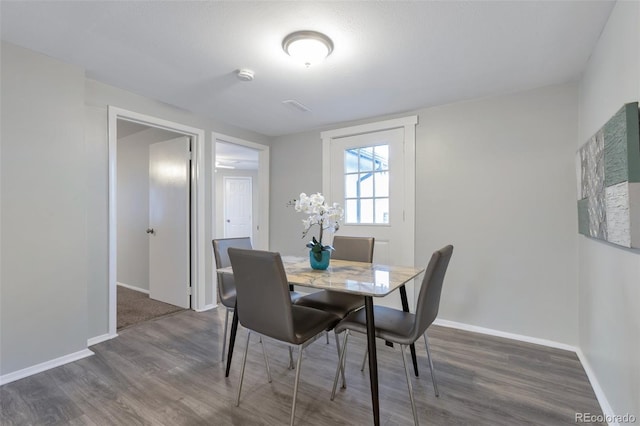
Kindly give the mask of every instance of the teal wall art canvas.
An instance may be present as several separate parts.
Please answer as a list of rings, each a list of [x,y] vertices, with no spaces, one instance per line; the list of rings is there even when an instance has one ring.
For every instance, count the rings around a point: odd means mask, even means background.
[[[625,105],[577,151],[576,161],[578,184],[578,226],[580,234],[629,248],[640,248],[640,132],[638,102]]]

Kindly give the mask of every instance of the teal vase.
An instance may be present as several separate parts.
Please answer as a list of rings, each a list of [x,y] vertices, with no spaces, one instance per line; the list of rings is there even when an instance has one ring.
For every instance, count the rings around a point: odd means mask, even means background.
[[[319,270],[325,270],[328,268],[330,259],[330,250],[325,250],[321,251],[321,259],[317,260],[314,252],[310,250],[309,253],[310,264],[312,269]]]

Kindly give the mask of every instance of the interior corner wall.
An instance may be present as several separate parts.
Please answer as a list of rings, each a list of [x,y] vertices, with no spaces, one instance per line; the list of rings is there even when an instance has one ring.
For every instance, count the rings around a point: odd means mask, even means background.
[[[640,317],[640,250],[626,249],[579,235],[578,242],[579,327],[579,345],[605,396],[613,414],[620,415],[631,414],[640,420]],[[582,145],[612,116],[626,103],[640,100],[640,3],[618,1],[592,54],[580,84],[579,137],[576,148]]]
[[[84,350],[87,345],[87,313],[88,241],[86,208],[88,187],[86,179],[87,157],[84,141],[84,70],[16,46],[3,42],[1,46],[1,145],[1,236],[0,376]]]
[[[574,158],[578,111],[577,85],[571,83],[502,96],[423,109],[405,115],[418,114],[419,120],[416,130],[416,229],[414,265],[425,265],[433,251],[449,243],[455,246],[441,301],[440,318],[476,326],[572,345],[577,344],[577,309],[576,252],[577,230]],[[311,193],[322,190],[322,145],[319,130],[276,138],[272,146],[271,203],[271,248],[288,254],[305,255],[304,241],[300,239],[302,217],[285,204],[301,192]],[[360,121],[332,126],[337,128],[364,123]],[[365,120],[371,122],[398,117],[398,115]]]

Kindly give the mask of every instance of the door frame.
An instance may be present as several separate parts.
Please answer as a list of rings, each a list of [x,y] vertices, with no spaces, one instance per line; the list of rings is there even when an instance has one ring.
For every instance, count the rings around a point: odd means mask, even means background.
[[[404,128],[404,179],[403,184],[405,189],[404,224],[400,238],[407,243],[402,245],[402,257],[411,260],[413,267],[415,263],[415,154],[415,127],[418,121],[417,115],[342,128],[321,132],[322,146],[322,162],[323,166],[322,181],[323,193],[327,199],[332,199],[331,188],[331,177],[333,169],[342,165],[331,165],[331,147],[334,139],[399,128]]]
[[[270,148],[269,146],[222,134],[216,132],[212,132],[212,164],[215,165],[216,159],[216,145],[217,141],[231,143],[253,149],[258,151],[258,208],[259,216],[257,222],[254,217],[252,226],[258,226],[257,241],[253,241],[254,248],[262,250],[269,250],[269,181],[270,173],[269,169],[270,159]],[[215,209],[213,209],[211,229],[216,229],[216,224]],[[212,185],[212,200],[215,200],[215,185]],[[213,268],[213,276],[217,277],[216,267],[214,261]]]
[[[205,302],[205,255],[206,251],[205,226],[205,168],[204,159],[205,131],[178,123],[108,105],[108,112],[109,202],[108,253],[109,260],[108,265],[109,301],[108,321],[110,338],[117,336],[117,293],[116,289],[117,267],[117,120],[124,120],[170,131],[190,137],[192,141],[192,157],[190,174],[191,192],[191,216],[190,220],[191,246],[191,277],[192,299],[191,303],[192,309],[197,311],[206,309]]]

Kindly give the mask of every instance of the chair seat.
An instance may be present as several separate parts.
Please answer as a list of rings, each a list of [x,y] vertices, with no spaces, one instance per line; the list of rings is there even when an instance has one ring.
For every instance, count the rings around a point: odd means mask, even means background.
[[[220,303],[224,306],[228,308],[235,308],[236,304],[236,293],[235,289],[232,291],[227,291],[224,295],[220,294]]]
[[[415,322],[415,315],[411,313],[395,309],[382,306],[374,306],[374,319],[376,331],[376,337],[398,344],[407,345],[414,343],[414,339],[410,338]],[[362,309],[351,313],[340,322],[335,328],[335,333],[339,333],[345,330],[351,330],[366,334],[366,311]]]
[[[329,312],[341,318],[343,318],[349,313],[364,306],[364,297],[357,295],[336,292],[325,290],[303,296],[296,300],[295,303],[298,306],[304,306]]]
[[[296,345],[300,345],[325,330],[333,328],[341,319],[334,314],[314,309],[301,306],[292,305],[292,312],[295,340],[288,342]],[[289,339],[281,339],[280,340],[286,341]]]

